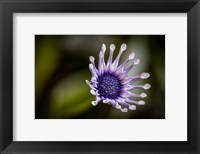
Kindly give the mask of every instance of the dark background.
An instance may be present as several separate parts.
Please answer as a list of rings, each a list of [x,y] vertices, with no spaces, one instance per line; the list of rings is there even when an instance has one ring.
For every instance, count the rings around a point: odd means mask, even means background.
[[[38,119],[164,119],[165,117],[165,35],[79,35],[36,35],[35,38],[35,118]],[[90,72],[88,68],[89,62],[89,56],[94,56],[97,63],[98,59],[98,56],[102,43],[105,43],[107,48],[105,58],[107,60],[110,44],[112,43],[116,44],[115,55],[116,56],[122,43],[127,43],[127,49],[123,54],[120,60],[121,63],[126,59],[131,52],[135,52],[136,57],[140,59],[140,64],[130,74],[136,74],[144,72],[148,72],[152,76],[148,79],[137,83],[142,84],[147,83],[151,84],[151,88],[146,91],[142,90],[149,95],[143,100],[147,103],[142,106],[137,106],[136,111],[128,111],[127,113],[123,113],[110,105],[100,103],[94,107],[91,105],[91,101],[95,98],[90,94],[88,85],[86,85],[85,80],[90,80],[91,76]],[[143,92],[139,90],[135,92]]]

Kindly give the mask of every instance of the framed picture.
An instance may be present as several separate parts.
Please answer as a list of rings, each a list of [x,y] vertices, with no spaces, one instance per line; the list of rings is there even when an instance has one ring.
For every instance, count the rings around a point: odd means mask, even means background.
[[[185,0],[175,1],[137,1],[133,0],[127,1],[96,1],[45,0],[41,1],[33,0],[0,0],[1,17],[0,33],[1,73],[0,101],[1,107],[1,153],[8,153],[146,153],[191,153],[196,154],[200,153],[199,122],[199,103],[198,92],[199,84],[198,79],[199,73],[198,68],[199,52],[199,26],[200,4],[199,0],[189,1]]]

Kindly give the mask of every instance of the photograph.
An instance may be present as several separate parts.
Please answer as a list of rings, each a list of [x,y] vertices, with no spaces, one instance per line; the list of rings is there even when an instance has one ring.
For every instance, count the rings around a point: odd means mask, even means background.
[[[165,119],[165,35],[157,35],[35,35],[35,119]]]
[[[1,37],[0,42],[1,62],[0,111],[0,126],[1,137],[0,152],[5,154],[12,153],[36,154],[47,153],[54,154],[73,153],[80,154],[91,153],[106,154],[111,153],[122,154],[150,154],[154,153],[171,154],[184,154],[189,153],[200,154],[200,114],[199,93],[200,85],[199,78],[200,56],[199,52],[200,24],[200,0],[181,0],[175,1],[167,0],[163,1],[157,0],[139,1],[131,0],[125,1],[121,0],[101,1],[41,0],[0,0],[0,33]]]

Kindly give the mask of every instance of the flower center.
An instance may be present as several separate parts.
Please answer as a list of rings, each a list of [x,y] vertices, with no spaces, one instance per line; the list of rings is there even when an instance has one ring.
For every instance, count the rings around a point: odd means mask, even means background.
[[[98,92],[99,93],[101,97],[112,99],[113,99],[117,98],[120,94],[121,90],[121,85],[122,87],[120,80],[113,74],[107,73],[106,73],[102,74],[102,75],[98,77],[98,82],[97,86]]]

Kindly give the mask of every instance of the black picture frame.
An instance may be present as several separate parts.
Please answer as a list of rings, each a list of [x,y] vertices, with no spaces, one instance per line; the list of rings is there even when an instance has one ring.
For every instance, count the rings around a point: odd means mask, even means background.
[[[131,153],[138,154],[155,153],[168,154],[166,153],[175,154],[177,153],[182,154],[200,154],[200,105],[199,101],[200,95],[198,95],[200,84],[197,79],[200,75],[199,67],[200,61],[200,54],[198,53],[200,49],[200,44],[199,40],[200,34],[200,4],[199,0],[123,0],[83,0],[85,1],[77,0],[0,0],[0,63],[0,114],[0,147],[1,153],[82,153],[96,153],[100,154],[103,153],[107,154],[110,153],[121,153],[125,154]],[[90,13],[99,12],[126,13],[130,12],[141,13],[187,13],[187,31],[188,39],[187,37],[188,69],[188,115],[188,141],[184,142],[34,142],[28,141],[30,142],[13,141],[13,13],[65,13],[68,12],[80,12],[78,13],[86,12]]]

